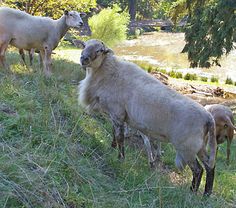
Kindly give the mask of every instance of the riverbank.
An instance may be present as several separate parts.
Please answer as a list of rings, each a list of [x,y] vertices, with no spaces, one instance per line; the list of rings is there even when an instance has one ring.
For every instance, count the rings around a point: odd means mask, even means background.
[[[178,33],[156,32],[151,32],[149,33],[145,33],[141,36],[136,39],[131,40],[127,40],[119,44],[114,50],[116,54],[127,60],[134,61],[140,61],[156,66],[165,68],[167,71],[176,70],[185,74],[188,73],[195,73],[199,76],[205,76],[209,78],[213,76],[217,76],[221,83],[225,81],[228,76],[236,82],[236,72],[235,68],[236,56],[236,50],[233,50],[227,57],[223,57],[221,63],[221,67],[215,66],[208,69],[204,68],[189,68],[189,63],[187,58],[187,54],[180,53],[185,45],[184,37],[184,33]]]

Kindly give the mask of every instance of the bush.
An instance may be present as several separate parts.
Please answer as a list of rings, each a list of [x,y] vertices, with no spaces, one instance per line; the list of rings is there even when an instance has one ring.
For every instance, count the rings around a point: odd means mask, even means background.
[[[233,85],[234,84],[233,80],[229,77],[228,76],[225,82],[225,84]]]
[[[180,72],[176,72],[176,78],[179,79],[179,78],[182,79],[183,78],[183,74]]]
[[[168,74],[167,73],[166,69],[158,69],[158,71],[164,74]]]
[[[177,72],[173,70],[172,69],[169,73],[168,71],[168,75],[173,78],[182,78],[183,76],[181,72]]]
[[[211,77],[211,82],[214,82],[218,83],[219,82],[219,78],[214,76]]]
[[[207,82],[208,80],[208,78],[206,77],[200,77],[200,80],[204,82]]]
[[[186,75],[185,73],[184,79],[187,80],[197,80],[197,75],[195,74],[187,73]]]
[[[126,39],[127,30],[129,21],[129,14],[126,12],[120,12],[121,10],[119,6],[115,4],[114,6],[113,4],[113,8],[109,8],[103,9],[100,13],[89,18],[89,24],[92,33],[91,38],[101,40],[107,44],[107,45],[112,46],[121,41]]]
[[[173,78],[176,78],[176,72],[172,70],[173,71],[168,72],[168,75]]]

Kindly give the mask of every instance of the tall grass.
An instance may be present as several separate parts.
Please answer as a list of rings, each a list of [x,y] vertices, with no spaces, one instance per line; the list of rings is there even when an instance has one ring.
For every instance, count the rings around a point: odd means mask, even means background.
[[[35,61],[33,68],[24,67],[20,63],[18,54],[12,53],[7,57],[9,62],[13,64],[10,71],[0,69],[0,199],[0,207],[99,207],[197,207],[233,207],[236,199],[235,189],[236,185],[235,171],[236,167],[234,162],[236,158],[236,152],[232,151],[231,163],[228,167],[225,162],[226,146],[222,145],[219,149],[214,192],[210,198],[202,198],[203,182],[199,194],[192,194],[189,190],[191,178],[191,172],[188,168],[182,173],[178,172],[174,165],[175,152],[171,145],[163,145],[164,155],[163,159],[168,168],[164,169],[150,170],[145,152],[141,149],[133,146],[131,142],[126,147],[126,159],[122,162],[117,159],[117,151],[110,147],[112,136],[111,126],[107,119],[97,115],[87,115],[77,104],[77,86],[79,82],[85,75],[78,65],[59,56],[54,58],[53,62],[54,68],[52,78],[46,79]],[[235,149],[236,143],[233,142],[231,148]]]

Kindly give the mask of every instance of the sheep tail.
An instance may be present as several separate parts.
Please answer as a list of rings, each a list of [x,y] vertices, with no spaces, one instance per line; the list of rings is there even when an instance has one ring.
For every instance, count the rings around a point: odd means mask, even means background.
[[[234,125],[230,118],[227,117],[227,124],[228,126],[236,131],[236,126],[234,126]]]
[[[210,150],[209,165],[210,168],[214,168],[215,164],[216,153],[217,145],[216,137],[215,122],[212,116],[210,116],[210,119],[208,123],[208,132],[209,146]]]

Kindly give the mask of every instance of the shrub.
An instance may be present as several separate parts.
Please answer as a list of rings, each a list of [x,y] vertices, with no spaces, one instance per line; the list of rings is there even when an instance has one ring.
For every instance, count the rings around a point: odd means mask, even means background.
[[[176,78],[179,78],[177,79],[181,78],[180,79],[183,78],[183,74],[180,72],[176,72]]]
[[[187,80],[197,80],[197,75],[195,74],[187,73],[186,75],[185,73],[184,79]]]
[[[173,78],[176,78],[176,72],[172,70],[169,72],[168,71],[168,75]]]
[[[167,71],[164,69],[159,69],[158,71],[164,74],[167,74]]]
[[[211,77],[211,82],[214,82],[218,83],[219,82],[219,78],[214,76]]]
[[[207,82],[208,80],[208,78],[206,77],[200,77],[200,80],[204,82]]]
[[[225,84],[233,85],[234,84],[233,80],[229,77],[228,76],[225,82]]]
[[[97,39],[104,41],[107,45],[112,46],[121,41],[126,39],[127,29],[127,28],[129,21],[129,14],[126,12],[121,12],[121,10],[119,6],[115,4],[114,6],[113,4],[113,8],[108,7],[110,8],[103,9],[100,13],[89,18],[89,23],[91,30],[92,34],[90,38]]]

